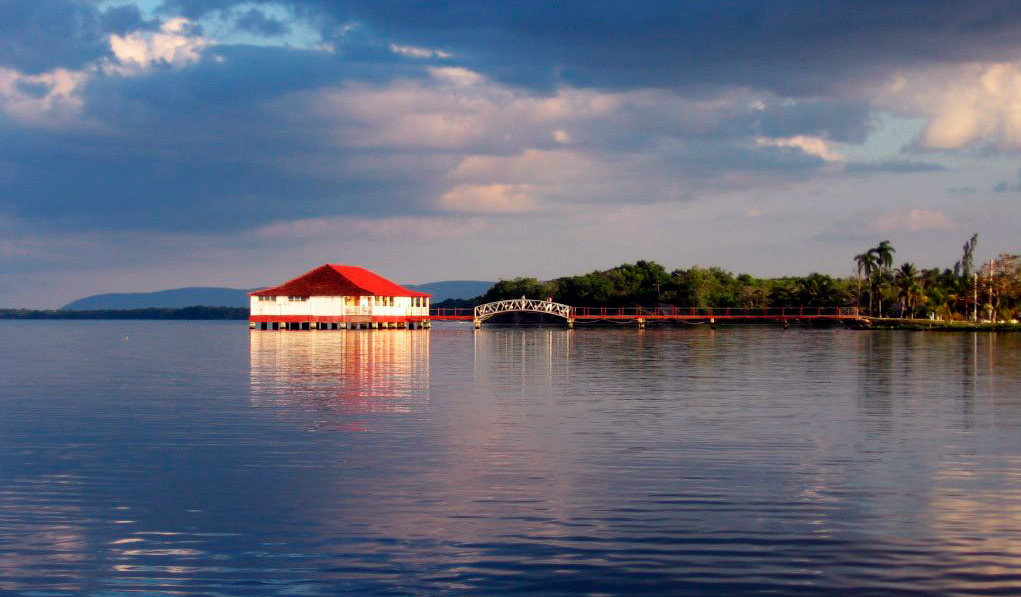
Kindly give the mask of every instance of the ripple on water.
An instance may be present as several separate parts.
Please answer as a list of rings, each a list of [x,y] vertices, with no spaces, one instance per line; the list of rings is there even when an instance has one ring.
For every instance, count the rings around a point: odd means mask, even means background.
[[[0,592],[22,595],[260,594],[624,594],[970,595],[1019,594],[1021,437],[1021,342],[1008,335],[912,334],[763,328],[587,330],[436,327],[432,331],[250,333],[233,323],[95,322],[18,322],[16,331],[1,335],[0,388]]]

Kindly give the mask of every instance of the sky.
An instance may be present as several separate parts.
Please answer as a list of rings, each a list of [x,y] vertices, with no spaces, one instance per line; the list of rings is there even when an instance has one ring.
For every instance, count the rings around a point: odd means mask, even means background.
[[[1021,3],[1011,0],[831,0],[716,0],[617,2],[601,0],[450,0],[439,2],[372,0],[5,0],[0,3],[0,307],[52,308],[94,293],[149,291],[186,286],[260,287],[276,284],[326,262],[361,265],[401,283],[573,275],[647,258],[672,269],[709,265],[758,276],[854,273],[853,256],[888,238],[896,249],[895,260],[923,267],[952,267],[969,236],[979,233],[978,260],[1020,250],[1016,224],[1021,218]]]

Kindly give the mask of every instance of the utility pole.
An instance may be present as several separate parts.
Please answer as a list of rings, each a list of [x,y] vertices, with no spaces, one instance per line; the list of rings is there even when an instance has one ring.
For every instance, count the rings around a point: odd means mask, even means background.
[[[978,319],[977,315],[978,297],[978,274],[976,271],[973,275],[974,282],[973,291],[973,317],[972,321],[977,323]]]
[[[994,289],[993,282],[994,276],[995,258],[990,258],[989,279],[989,294],[990,316],[990,320],[995,323],[996,319],[994,295]]]

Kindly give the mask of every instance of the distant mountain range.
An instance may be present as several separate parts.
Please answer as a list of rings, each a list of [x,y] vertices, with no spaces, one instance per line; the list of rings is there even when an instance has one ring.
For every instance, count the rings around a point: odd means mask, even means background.
[[[442,281],[417,285],[405,284],[406,288],[432,294],[431,302],[436,303],[449,299],[468,299],[484,294],[496,283],[491,281],[457,280],[455,281]]]
[[[115,293],[94,295],[73,301],[61,308],[69,310],[128,309],[157,308],[181,308],[195,305],[233,307],[249,307],[249,299],[247,293],[252,290],[212,287],[189,287],[144,293]],[[406,284],[405,288],[433,294],[432,302],[436,303],[451,298],[463,299],[472,298],[486,292],[495,283],[487,281],[459,280],[436,282],[416,285]]]

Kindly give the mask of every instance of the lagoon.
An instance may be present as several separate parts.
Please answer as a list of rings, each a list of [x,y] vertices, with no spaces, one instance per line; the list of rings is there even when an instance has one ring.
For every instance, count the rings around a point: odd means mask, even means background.
[[[983,595],[1021,592],[1021,334],[864,331],[747,326],[590,329],[488,327],[439,323],[431,330],[250,332],[242,322],[0,321],[0,593],[16,595],[429,595],[433,594],[650,595]]]

